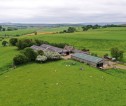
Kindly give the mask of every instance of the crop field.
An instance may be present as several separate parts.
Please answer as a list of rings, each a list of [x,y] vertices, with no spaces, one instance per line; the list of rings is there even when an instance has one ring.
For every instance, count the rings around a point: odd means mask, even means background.
[[[42,64],[32,63],[25,65],[19,66],[15,69],[9,67],[12,66],[12,60],[15,55],[19,53],[16,47],[10,46],[4,47],[1,45],[2,41],[0,41],[0,106],[93,106],[91,105],[98,106],[126,106],[126,70],[112,69],[104,71],[91,67],[82,63],[77,62],[72,60],[63,60],[52,62]],[[107,28],[103,29],[91,30],[84,32],[80,31],[75,33],[51,34],[46,34],[30,36],[24,35],[18,38],[24,38],[39,39],[50,42],[55,43],[66,43],[74,46],[79,49],[85,48],[90,49],[91,52],[96,53],[100,56],[102,56],[107,53],[111,54],[110,53],[110,49],[113,47],[117,47],[122,50],[126,51],[126,27],[120,28]],[[66,29],[62,28],[39,29],[39,32],[55,32],[60,31]],[[126,61],[126,53],[124,53],[124,61]],[[19,31],[15,34],[20,34]],[[79,69],[83,68],[83,70]],[[4,39],[7,40],[9,39]]]

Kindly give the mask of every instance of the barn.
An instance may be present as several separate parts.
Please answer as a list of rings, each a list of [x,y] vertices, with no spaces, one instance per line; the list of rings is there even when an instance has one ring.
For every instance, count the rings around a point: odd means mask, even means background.
[[[45,50],[55,52],[57,52],[62,55],[65,54],[67,54],[68,51],[64,49],[53,46],[45,44],[43,44],[39,47],[45,48]]]
[[[42,46],[38,46],[34,45],[29,48],[31,48],[36,51],[40,50],[45,51],[57,52],[58,53],[62,55],[67,55],[67,53],[68,51],[64,49],[56,47],[50,45],[44,44],[40,45]]]
[[[102,58],[97,57],[89,55],[82,53],[74,53],[76,54],[72,54],[71,57],[73,59],[87,64],[91,66],[96,67],[98,68],[103,67],[104,61]]]

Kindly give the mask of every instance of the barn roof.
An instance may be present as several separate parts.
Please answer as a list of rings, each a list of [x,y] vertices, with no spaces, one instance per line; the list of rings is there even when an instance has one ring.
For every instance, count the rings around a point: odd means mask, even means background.
[[[81,53],[76,53],[71,56],[73,56],[81,59],[95,63],[99,63],[99,62],[103,61],[103,59],[98,57],[93,56]]]
[[[45,50],[50,50],[51,51],[60,53],[62,52],[66,52],[68,51],[61,48],[55,47],[50,45],[44,44],[43,43],[40,47],[47,49]]]

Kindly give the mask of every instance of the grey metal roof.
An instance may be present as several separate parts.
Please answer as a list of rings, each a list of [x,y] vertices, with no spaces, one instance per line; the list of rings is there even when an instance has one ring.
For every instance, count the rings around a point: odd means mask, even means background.
[[[103,59],[98,57],[93,56],[81,53],[74,53],[76,54],[71,55],[78,58],[83,59],[87,61],[89,61],[94,63],[98,63],[102,61],[103,61]]]
[[[67,52],[68,51],[57,47],[55,47],[50,45],[44,44],[40,45],[42,46],[38,46],[34,45],[29,48],[32,48],[34,50],[39,51],[37,50],[49,51],[61,53],[63,52]]]
[[[44,44],[43,43],[40,47],[46,48],[46,50],[50,50],[51,51],[60,53],[62,52],[66,52],[68,51],[61,48],[55,47],[50,45]]]

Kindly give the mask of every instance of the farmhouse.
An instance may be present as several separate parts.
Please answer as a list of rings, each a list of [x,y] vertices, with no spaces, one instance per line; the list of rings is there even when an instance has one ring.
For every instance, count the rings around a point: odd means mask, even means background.
[[[82,53],[74,53],[76,54],[72,54],[71,57],[72,59],[82,62],[86,63],[94,67],[99,67],[97,68],[103,67],[104,61],[102,58],[97,57],[89,55]]]
[[[45,44],[40,45],[42,46],[37,46],[35,45],[31,46],[32,49],[36,51],[40,50],[45,51],[57,52],[62,55],[65,55],[69,53],[67,50],[60,48],[49,45]]]

